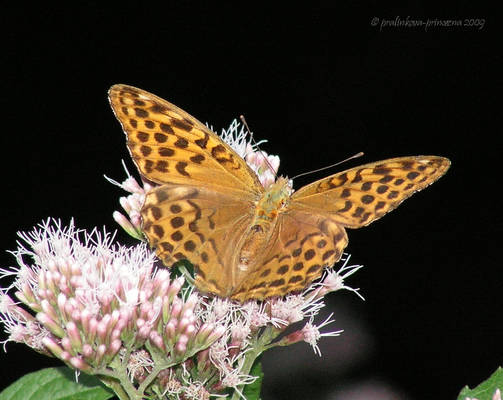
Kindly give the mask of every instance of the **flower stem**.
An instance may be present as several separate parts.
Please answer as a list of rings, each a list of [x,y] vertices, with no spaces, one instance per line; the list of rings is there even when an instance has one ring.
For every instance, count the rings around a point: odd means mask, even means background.
[[[106,386],[112,389],[115,395],[121,400],[129,400],[131,399],[127,392],[125,391],[123,387],[118,381],[114,379],[104,378],[100,378],[101,382]]]
[[[248,375],[258,357],[270,346],[270,342],[280,334],[281,330],[268,326],[263,332],[256,340],[254,344],[251,346],[251,350],[246,353],[245,360],[241,369],[241,373]],[[235,389],[231,400],[238,400],[242,397],[242,393],[245,385],[242,385]]]

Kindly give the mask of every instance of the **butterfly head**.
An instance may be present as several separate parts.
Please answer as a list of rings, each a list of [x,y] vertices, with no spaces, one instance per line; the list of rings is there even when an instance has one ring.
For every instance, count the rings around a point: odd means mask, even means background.
[[[287,206],[292,190],[291,182],[286,177],[279,177],[276,181],[268,187],[259,200],[257,204],[257,213],[259,218],[270,221],[274,220],[279,212]]]

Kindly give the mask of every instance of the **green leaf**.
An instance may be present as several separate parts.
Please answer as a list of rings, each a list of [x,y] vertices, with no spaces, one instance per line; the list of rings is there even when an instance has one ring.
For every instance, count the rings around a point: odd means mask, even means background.
[[[187,260],[185,259],[183,260],[178,261],[172,265],[171,271],[174,276],[177,277],[184,275],[185,277],[185,273],[187,273],[189,278],[195,279],[195,274],[193,265]]]
[[[19,379],[1,392],[0,393],[0,400],[102,400],[109,399],[115,395],[108,389],[95,377],[81,373],[78,378],[78,384],[75,380],[75,371],[65,367],[59,367],[57,368],[49,368],[28,374]]]
[[[249,374],[253,376],[259,377],[252,383],[244,387],[243,393],[247,400],[260,400],[260,394],[262,382],[264,374],[263,375],[261,363],[258,358],[252,367]]]
[[[170,270],[171,276],[176,277],[182,276],[186,279],[183,285],[184,290],[194,285],[195,275],[194,266],[187,260],[180,260],[175,263]]]
[[[485,381],[480,384],[475,388],[471,389],[467,386],[462,389],[458,397],[458,400],[465,400],[466,397],[473,398],[480,400],[491,400],[493,395],[497,389],[503,390],[503,370],[500,366],[486,381]]]

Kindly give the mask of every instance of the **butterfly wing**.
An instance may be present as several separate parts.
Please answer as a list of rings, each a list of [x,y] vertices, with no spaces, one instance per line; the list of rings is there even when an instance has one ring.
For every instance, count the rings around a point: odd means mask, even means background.
[[[127,136],[127,145],[134,161],[143,177],[160,185],[149,192],[142,208],[143,230],[151,246],[156,247],[156,253],[168,267],[178,260],[187,259],[194,264],[197,273],[196,284],[200,290],[227,296],[229,289],[235,286],[235,250],[251,220],[255,200],[263,193],[263,188],[255,174],[238,154],[207,127],[184,111],[170,103],[148,92],[127,85],[114,85],[109,92],[110,103]]]
[[[109,100],[115,114],[127,136],[127,145],[133,159],[142,175],[146,178],[158,184],[182,184],[220,186],[236,192],[244,192],[243,197],[250,193],[261,193],[263,189],[256,175],[239,155],[206,126],[184,111],[172,104],[146,91],[130,86],[120,84],[112,86],[109,92]]]
[[[368,164],[341,172],[305,186],[293,194],[287,207],[279,216],[274,234],[259,266],[237,290],[233,297],[241,301],[251,298],[263,298],[273,296],[281,296],[289,292],[302,290],[312,281],[321,275],[323,267],[332,265],[340,259],[348,241],[344,227],[355,228],[364,226],[374,221],[398,206],[403,200],[432,183],[446,172],[450,164],[449,159],[433,156],[418,156],[397,158]]]
[[[367,225],[381,217],[398,206],[402,201],[431,184],[443,175],[450,166],[450,161],[446,158],[435,156],[414,156],[408,157],[395,158],[368,164],[347,170],[312,183],[300,189],[292,195],[290,207],[293,210],[306,211],[328,215],[340,224],[349,228],[357,228]]]
[[[253,205],[226,192],[186,185],[163,185],[155,188],[147,194],[142,213],[144,222],[143,230],[149,240],[150,245],[156,249],[156,253],[166,266],[172,266],[177,260],[187,259],[193,264],[196,274],[196,285],[202,292],[210,292],[223,297],[229,296],[236,285],[236,250],[240,245],[245,231],[250,225]]]
[[[320,276],[324,265],[331,265],[339,260],[348,241],[345,230],[337,221],[329,215],[307,211],[289,209],[280,215],[269,244],[261,256],[255,269],[241,286],[236,289],[232,297],[237,300],[242,301],[250,299],[262,299],[274,296],[282,296],[288,293],[302,290],[311,282]]]

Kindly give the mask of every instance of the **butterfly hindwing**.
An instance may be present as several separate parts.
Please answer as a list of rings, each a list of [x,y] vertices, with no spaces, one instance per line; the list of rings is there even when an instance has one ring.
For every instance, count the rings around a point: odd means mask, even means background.
[[[211,190],[203,186],[175,185],[163,185],[155,188],[147,194],[142,210],[143,230],[151,246],[155,248],[158,256],[167,267],[180,260],[187,259],[193,264],[196,272],[196,284],[200,290],[218,294],[222,296],[230,295],[235,284],[233,280],[234,274],[236,251],[246,228],[250,225],[251,215],[249,210],[254,206],[228,193]]]
[[[233,294],[233,298],[242,301],[251,298],[262,299],[273,296],[281,296],[294,291],[301,291],[314,280],[320,277],[325,266],[332,265],[339,260],[348,241],[345,229],[330,216],[290,209],[280,215],[273,234],[270,241],[262,254],[257,255],[257,264],[255,269]]]

